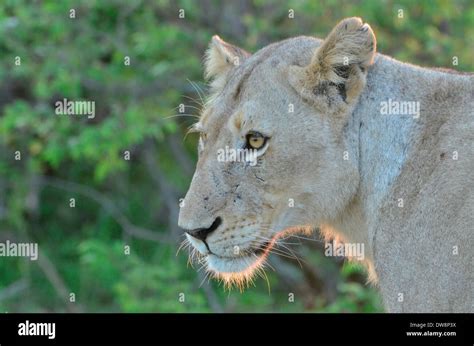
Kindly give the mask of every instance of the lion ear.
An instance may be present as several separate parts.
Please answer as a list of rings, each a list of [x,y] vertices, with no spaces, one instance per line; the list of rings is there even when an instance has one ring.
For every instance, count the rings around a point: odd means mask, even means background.
[[[215,79],[223,76],[234,67],[240,65],[244,60],[250,56],[251,54],[240,48],[223,41],[218,35],[214,35],[211,41],[208,49],[206,53],[205,64],[205,79]]]
[[[337,89],[345,102],[349,103],[357,98],[365,85],[366,68],[373,63],[376,49],[376,41],[374,33],[368,24],[364,24],[360,18],[353,17],[344,19],[334,28],[314,54],[309,65],[303,67],[291,66],[289,72],[290,83],[298,90],[307,90],[306,96],[312,98],[308,93],[316,94],[321,93],[330,94],[324,89],[332,87]]]

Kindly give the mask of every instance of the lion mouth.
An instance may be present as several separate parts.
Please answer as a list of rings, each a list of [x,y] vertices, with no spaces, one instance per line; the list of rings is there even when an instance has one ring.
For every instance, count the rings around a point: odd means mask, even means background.
[[[202,241],[198,241],[187,235],[188,239],[195,248],[199,252],[198,257],[199,263],[203,265],[213,278],[217,279],[222,282],[226,288],[237,287],[241,290],[249,286],[253,282],[255,275],[266,276],[264,270],[267,265],[267,259],[274,246],[278,246],[278,239],[287,237],[298,232],[309,233],[311,228],[303,226],[295,226],[276,233],[271,239],[266,238],[265,241],[239,252],[239,255],[233,256],[223,256],[211,251]]]
[[[223,282],[226,288],[237,287],[242,290],[253,282],[254,275],[259,272],[261,273],[265,267],[268,256],[277,239],[277,235],[272,239],[266,240],[239,252],[239,254],[234,256],[224,256],[213,252],[205,242],[186,235],[189,241],[198,252],[192,255],[197,257],[199,263],[204,264],[207,272],[211,273],[211,276]]]

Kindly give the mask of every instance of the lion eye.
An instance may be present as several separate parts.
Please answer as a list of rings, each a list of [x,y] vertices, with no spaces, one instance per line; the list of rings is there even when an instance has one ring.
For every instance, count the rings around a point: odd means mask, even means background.
[[[247,134],[246,139],[247,140],[246,147],[250,149],[255,149],[257,150],[262,148],[265,144],[267,140],[267,138],[260,133],[256,132],[252,132],[252,133]]]

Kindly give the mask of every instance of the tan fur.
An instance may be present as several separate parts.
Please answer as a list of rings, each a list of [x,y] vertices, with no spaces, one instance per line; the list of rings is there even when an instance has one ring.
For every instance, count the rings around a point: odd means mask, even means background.
[[[394,312],[474,312],[473,238],[474,212],[474,77],[427,69],[403,63],[375,52],[375,36],[371,28],[358,18],[348,18],[339,23],[324,41],[309,37],[299,37],[272,44],[251,55],[217,38],[212,40],[206,63],[206,76],[213,79],[210,100],[197,126],[201,134],[196,171],[180,212],[179,225],[186,230],[208,228],[219,216],[223,223],[202,242],[188,235],[189,242],[201,253],[208,270],[228,284],[244,285],[261,269],[272,246],[278,246],[278,240],[295,232],[319,227],[324,236],[365,245],[365,261],[372,280],[377,280],[387,310]],[[244,162],[219,162],[217,152],[223,148],[243,148],[247,134],[255,130],[268,137],[267,145],[259,152],[257,165],[250,166]],[[419,102],[419,115],[383,114],[382,105],[389,100]],[[270,246],[259,252],[254,251],[268,242]]]
[[[226,75],[233,67],[237,66],[251,54],[242,49],[229,44],[225,42],[218,36],[214,35],[212,39],[210,47],[206,53],[205,62],[206,69],[205,70],[205,78],[209,79],[214,78],[211,88],[215,90],[221,89],[224,85],[226,81]]]

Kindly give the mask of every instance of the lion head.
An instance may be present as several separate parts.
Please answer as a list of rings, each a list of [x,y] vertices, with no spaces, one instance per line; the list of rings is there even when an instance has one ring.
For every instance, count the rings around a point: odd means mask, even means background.
[[[198,149],[199,157],[193,179],[180,209],[179,226],[185,230],[187,239],[198,252],[208,270],[229,284],[243,284],[264,266],[267,257],[278,238],[296,231],[312,229],[337,218],[356,193],[359,182],[359,174],[356,160],[348,160],[346,156],[357,155],[356,150],[344,133],[360,94],[365,87],[367,70],[375,55],[375,39],[372,29],[358,18],[348,18],[339,23],[324,41],[309,37],[294,38],[270,45],[252,55],[214,36],[209,48],[205,65],[205,75],[212,80],[209,100],[193,129],[200,133]]]

